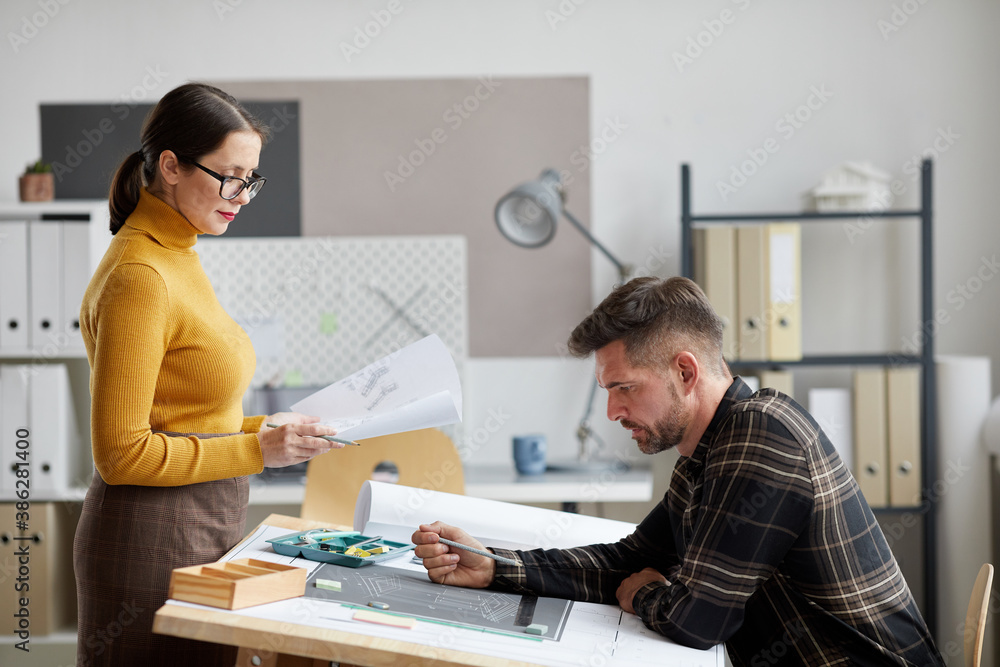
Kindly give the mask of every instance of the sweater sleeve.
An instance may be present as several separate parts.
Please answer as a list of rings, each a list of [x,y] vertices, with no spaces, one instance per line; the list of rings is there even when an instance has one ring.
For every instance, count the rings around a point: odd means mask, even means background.
[[[252,434],[258,433],[266,420],[267,416],[263,415],[256,416],[250,416],[244,417],[241,430],[245,433]]]
[[[150,418],[161,364],[167,351],[171,333],[169,295],[161,276],[153,268],[140,264],[125,264],[115,268],[109,276],[99,298],[96,321],[91,325],[94,344],[91,372],[91,429],[94,460],[101,477],[109,484],[128,484],[152,486],[177,486],[258,473],[264,467],[259,442],[253,433],[204,440],[194,436],[173,437],[151,431]],[[243,421],[252,425],[254,417]]]

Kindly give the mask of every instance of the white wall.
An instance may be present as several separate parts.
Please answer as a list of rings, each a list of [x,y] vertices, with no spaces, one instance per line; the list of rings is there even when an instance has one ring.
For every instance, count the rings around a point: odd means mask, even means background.
[[[14,199],[17,173],[39,153],[38,103],[156,97],[186,80],[421,77],[586,74],[592,78],[592,124],[595,137],[610,121],[621,131],[592,162],[593,230],[619,256],[659,276],[678,272],[679,163],[692,163],[695,211],[795,210],[826,168],[848,159],[870,159],[904,183],[903,205],[916,206],[918,188],[906,172],[909,161],[937,145],[936,301],[951,320],[935,334],[939,351],[996,356],[1000,349],[996,328],[1000,280],[977,281],[976,272],[991,280],[998,269],[989,264],[1000,245],[1000,230],[993,212],[1000,136],[994,127],[1000,92],[996,71],[1000,45],[990,34],[1000,18],[1000,5],[986,0],[925,0],[821,2],[737,0],[701,2],[523,0],[328,1],[188,0],[166,3],[66,0],[6,0],[0,7],[0,72],[4,101],[0,108],[0,199]],[[849,243],[847,226],[826,227],[806,249],[807,351],[898,347],[919,330],[912,253],[917,245],[905,229],[871,230]],[[553,359],[482,359],[469,362],[468,427],[486,425],[490,410],[502,406],[511,417],[477,452],[476,461],[507,461],[512,432],[548,432],[557,455],[572,455],[574,429],[586,395],[588,363]],[[781,148],[724,202],[716,185],[770,137]],[[370,43],[348,60],[340,45],[391,4],[401,9]],[[604,296],[615,277],[609,263],[594,253],[594,302]],[[811,100],[816,109],[799,129],[778,121]],[[871,323],[859,307],[873,298],[886,322]],[[631,448],[618,427],[603,425],[602,433],[620,447]],[[979,291],[963,296],[954,289],[966,284]],[[604,406],[599,398],[595,420],[600,424]],[[686,52],[693,58],[679,65],[676,57]],[[556,241],[574,242],[565,231]]]

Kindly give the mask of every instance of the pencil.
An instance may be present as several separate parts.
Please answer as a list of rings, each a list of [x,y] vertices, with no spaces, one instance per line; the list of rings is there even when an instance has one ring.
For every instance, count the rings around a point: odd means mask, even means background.
[[[439,536],[439,542],[449,546],[458,548],[487,557],[504,564],[514,566],[522,565],[518,561],[499,556],[493,553],[475,548],[449,540]]]
[[[336,438],[336,437],[324,435],[318,436],[306,436],[309,437],[317,437],[328,441],[346,445],[360,446],[360,443],[348,440]],[[277,424],[267,423],[266,426],[270,428],[277,428],[280,426]]]

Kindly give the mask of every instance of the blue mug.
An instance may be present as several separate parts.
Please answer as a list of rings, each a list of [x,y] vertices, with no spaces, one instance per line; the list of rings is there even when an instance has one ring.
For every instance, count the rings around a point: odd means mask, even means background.
[[[513,444],[513,455],[517,471],[524,475],[534,475],[544,473],[546,469],[546,458],[547,444],[545,435],[539,434],[514,436],[512,440]]]

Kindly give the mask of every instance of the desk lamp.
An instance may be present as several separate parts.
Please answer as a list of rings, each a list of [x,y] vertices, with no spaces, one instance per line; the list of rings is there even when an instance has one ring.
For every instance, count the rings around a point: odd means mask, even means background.
[[[552,239],[555,233],[557,221],[561,214],[592,244],[617,267],[621,283],[627,281],[632,271],[632,267],[621,262],[584,227],[564,206],[566,195],[558,171],[546,168],[537,179],[520,184],[500,198],[495,209],[495,221],[501,233],[514,244],[528,248],[536,248],[544,245]],[[590,417],[597,384],[596,376],[593,380],[583,415],[578,426],[576,436],[579,442],[578,464],[585,466],[591,461],[590,441],[595,441],[599,450],[604,448],[604,442],[590,427]]]

